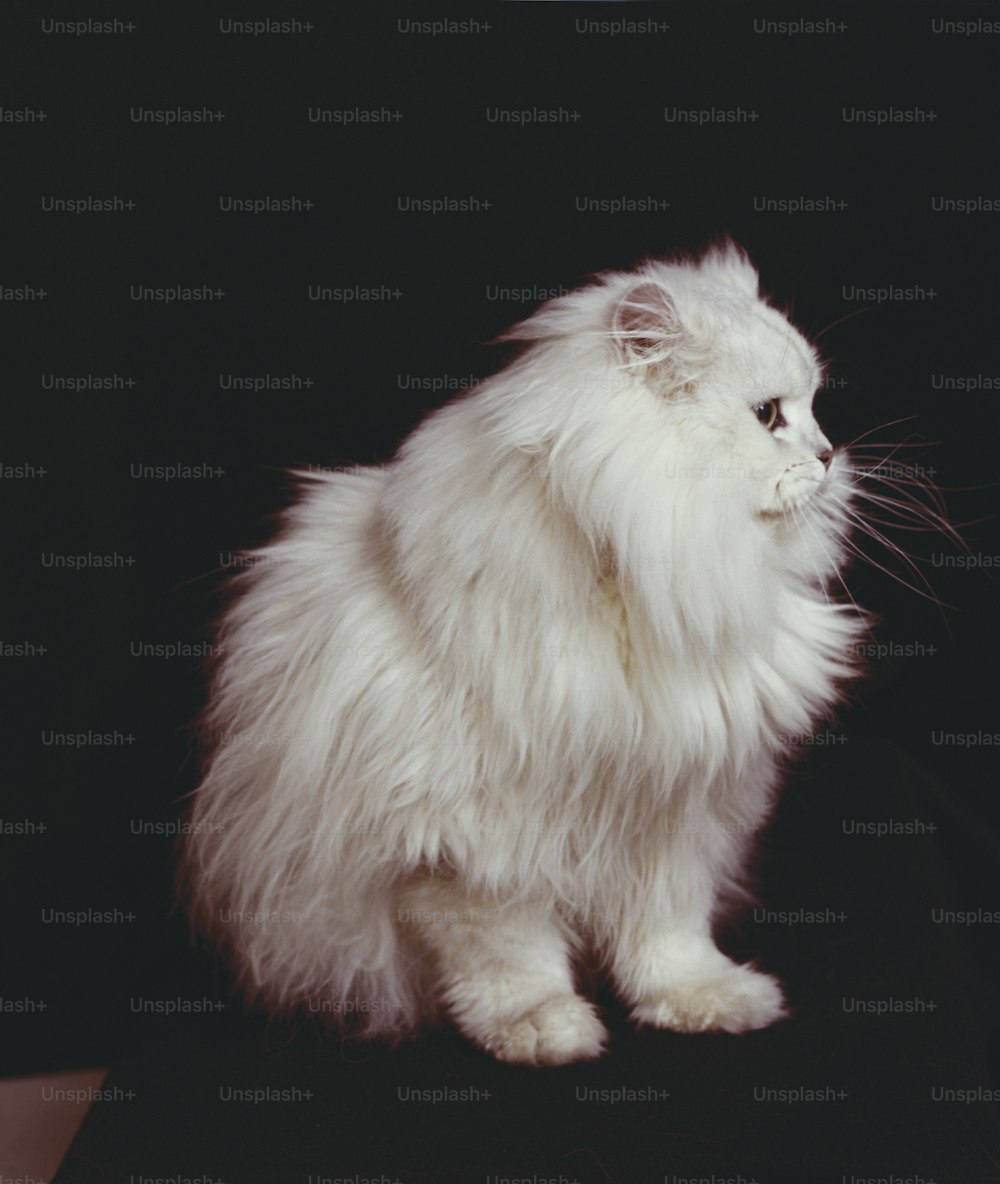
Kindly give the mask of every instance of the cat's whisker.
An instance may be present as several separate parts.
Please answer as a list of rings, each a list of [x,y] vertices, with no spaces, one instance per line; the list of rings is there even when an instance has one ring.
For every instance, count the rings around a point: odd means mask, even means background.
[[[917,529],[940,532],[964,552],[969,553],[968,546],[948,516],[947,506],[941,488],[929,477],[913,468],[904,476],[896,473],[888,474],[881,470],[889,458],[863,449],[852,451],[850,455],[857,479],[852,483],[855,493],[861,498],[902,519],[896,525],[903,529]],[[863,486],[865,480],[877,481],[894,496],[876,492]],[[859,472],[857,462],[863,463],[870,458],[876,462]],[[923,447],[928,443],[923,442],[912,446]]]
[[[929,440],[917,438],[912,434],[902,440],[869,441],[863,448],[858,448],[856,442],[842,447],[849,449],[851,457],[864,454],[875,456],[879,455],[873,450],[882,448],[896,449],[903,447],[915,449],[940,446],[944,441],[938,440]]]
[[[874,306],[864,306],[859,308],[849,311],[830,323],[813,336],[817,341],[834,328],[851,319],[864,313],[872,311]]]
[[[877,445],[878,451],[874,447],[864,448],[854,448],[848,453],[853,469],[865,475],[887,469],[891,471],[899,470],[907,473],[906,479],[935,484],[923,466],[908,463],[904,460],[895,460],[896,454],[903,448],[914,450],[920,448],[941,446],[941,441],[912,442],[907,440],[893,443],[881,442]]]
[[[910,491],[904,488],[896,488],[886,483],[894,496],[867,490],[859,490],[859,496],[902,519],[924,523],[923,530],[943,532],[957,547],[964,548],[965,543],[947,516],[947,510],[942,500],[931,499],[931,504],[923,502]]]
[[[855,555],[870,566],[874,567],[890,578],[904,587],[925,599],[941,607],[954,608],[931,594],[923,591],[912,584],[887,567],[881,564],[851,540],[849,536],[845,534],[841,536],[841,542]]]
[[[987,489],[998,489],[1000,482],[985,482],[980,484],[962,486],[942,485],[934,481],[928,476],[921,473],[918,466],[902,464],[896,467],[909,469],[911,476],[902,476],[897,473],[887,476],[878,472],[879,464],[878,458],[873,455],[871,465],[862,467],[859,472],[861,479],[870,478],[885,481],[894,481],[926,489],[928,493],[957,492],[980,492]],[[866,456],[859,452],[854,454],[854,458],[864,461]]]
[[[941,490],[926,478],[922,478],[914,472],[912,476],[891,475],[878,471],[877,466],[863,468],[858,471],[858,480],[852,483],[857,488],[863,488],[862,481],[876,481],[895,490],[901,495],[913,496],[913,492],[920,490],[942,513],[946,507]]]
[[[935,505],[929,505],[915,496],[910,490],[885,482],[887,488],[892,493],[880,492],[862,487],[856,487],[855,492],[857,496],[887,508],[894,508],[901,513],[906,512],[925,521],[933,521],[936,527],[940,527],[947,521]]]
[[[929,581],[908,553],[875,528],[870,521],[856,512],[845,502],[834,495],[833,499],[851,519],[860,531],[879,543],[902,560],[924,584],[927,592],[906,580],[891,569],[879,563],[855,544],[846,532],[841,536],[843,541],[855,554],[905,587],[938,606],[951,608],[955,608],[939,599]]]
[[[989,489],[994,490],[998,487],[998,483],[989,483],[973,486],[937,486],[928,481],[917,478],[888,477],[880,474],[869,473],[864,475],[863,480],[876,480],[891,488],[900,496],[912,496],[915,491],[925,493],[937,511],[956,528],[969,526],[979,522],[994,520],[994,515],[987,515],[979,519],[965,519],[954,521],[950,519],[943,493],[974,493]],[[860,491],[864,488],[856,484],[853,486]]]
[[[871,441],[863,447],[850,446],[848,454],[851,458],[868,457],[877,460],[885,460],[887,455],[880,450],[884,449],[897,450],[903,447],[911,449],[917,449],[933,447],[938,447],[944,442],[939,440],[931,440],[915,439],[911,436],[903,440],[893,441]],[[846,451],[848,446],[844,446]]]
[[[930,442],[913,445],[904,441],[892,446],[884,445],[892,449],[887,453],[863,450],[853,450],[850,454],[852,474],[859,480],[871,479],[886,482],[895,482],[912,486],[918,486],[925,491],[936,501],[943,502],[939,488],[927,473],[922,471],[921,467],[893,460],[900,448],[935,446],[940,442]]]
[[[896,452],[902,447],[910,447],[900,443],[889,454],[881,453],[877,454],[860,451],[852,453],[851,473],[859,480],[871,479],[882,481],[893,481],[926,489],[933,497],[940,497],[939,489],[928,473],[924,472],[921,467],[894,459]]]
[[[900,528],[928,532],[940,532],[963,551],[969,553],[968,545],[952,524],[939,509],[935,509],[921,502],[904,490],[894,490],[903,500],[859,488],[855,490],[858,497],[879,507],[883,510],[896,515],[901,521],[891,524]]]
[[[895,420],[887,421],[885,423],[877,425],[867,431],[862,433],[844,447],[847,449],[853,449],[856,444],[874,433],[886,427],[894,426],[901,423],[910,422],[918,417],[914,415],[900,418]]]
[[[850,518],[862,531],[883,544],[891,551],[897,554],[907,562],[916,570],[912,557],[900,547],[878,531],[873,525],[874,519],[862,515],[846,502],[835,498],[839,503],[844,511]]]
[[[865,520],[891,529],[924,534],[935,529],[934,527],[925,525],[914,525],[896,521],[880,518],[870,514],[866,514]]]
[[[957,534],[952,535],[952,528],[936,514],[888,498],[872,495],[863,499],[882,511],[896,516],[897,521],[884,523],[898,528],[927,533],[941,532],[945,534],[951,541],[964,548],[965,544]]]

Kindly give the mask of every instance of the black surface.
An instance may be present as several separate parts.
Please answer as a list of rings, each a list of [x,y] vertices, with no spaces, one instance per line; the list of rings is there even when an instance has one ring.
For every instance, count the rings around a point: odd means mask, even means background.
[[[986,996],[964,925],[944,920],[959,908],[945,846],[958,843],[970,858],[988,856],[956,818],[941,789],[886,746],[854,735],[796,775],[768,840],[761,870],[763,903],[728,934],[727,948],[739,955],[755,954],[786,981],[795,1015],[769,1030],[740,1036],[689,1036],[635,1029],[607,997],[611,1031],[610,1054],[596,1063],[544,1071],[498,1065],[456,1037],[439,1033],[394,1049],[349,1047],[307,1031],[278,1032],[229,1008],[194,1017],[136,1016],[127,1051],[105,1084],[112,1099],[96,1104],[57,1180],[64,1184],[163,1176],[248,1181],[369,1178],[446,1184],[505,1177],[627,1184],[692,1178],[757,1180],[761,1184],[882,1178],[973,1184],[998,1179],[1000,1124],[990,1103],[947,1100],[991,1091],[985,1044]],[[226,995],[190,980],[175,997],[222,1006]],[[879,822],[903,824],[912,834],[864,834]],[[233,1090],[258,1090],[267,1101],[233,1101]]]
[[[997,925],[981,917],[999,909],[997,761],[997,314],[996,44],[996,5],[613,5],[568,3],[483,5],[474,16],[490,29],[439,36],[400,32],[396,21],[448,15],[305,4],[293,13],[224,12],[202,5],[143,6],[130,32],[74,35],[44,32],[43,19],[111,19],[116,13],[11,5],[0,13],[0,108],[45,111],[44,121],[0,121],[0,286],[46,291],[44,300],[2,299],[4,586],[0,663],[6,706],[0,866],[4,895],[0,1073],[16,1074],[114,1062],[113,1079],[137,1097],[96,1106],[61,1177],[65,1181],[205,1171],[232,1180],[394,1174],[405,1180],[527,1175],[627,1181],[694,1174],[805,1181],[876,1175],[976,1182],[998,1157],[989,1106],[927,1103],[929,1087],[980,1088],[996,1048]],[[842,906],[851,919],[834,927],[767,926],[748,916],[728,940],[785,976],[799,1010],[786,1025],[737,1040],[635,1032],[612,1012],[612,1050],[600,1064],[539,1074],[496,1067],[451,1037],[341,1060],[336,1042],[275,1042],[230,1008],[198,1020],[135,1015],[133,1000],[228,999],[228,986],[193,955],[170,905],[171,829],[197,776],[188,727],[204,696],[202,661],[220,573],[238,549],[260,541],[289,492],[284,468],[384,460],[423,414],[505,357],[490,341],[538,302],[495,290],[569,288],[594,271],[705,243],[730,232],[760,265],[764,285],[824,347],[832,366],[818,417],[838,444],[886,423],[868,439],[943,486],[970,548],[963,556],[941,537],[895,532],[922,574],[873,544],[847,579],[854,597],[878,614],[870,673],[831,732],[847,741],[814,749],[766,841],[767,908]],[[316,1093],[303,1105],[220,1105],[219,1083],[298,1082]],[[400,1103],[397,1086],[483,1083],[494,1095],[484,1106]],[[753,1085],[843,1084],[844,1102],[770,1107],[753,1101]],[[840,817],[905,820],[928,813],[937,832],[875,839],[838,832]],[[924,996],[940,1004],[931,1014],[869,1016],[842,1011],[840,999]],[[222,289],[220,301],[167,305],[131,300],[131,284]],[[314,27],[294,35],[222,35],[219,18],[294,17]],[[171,126],[132,123],[132,107],[224,110],[218,124]],[[656,1104],[578,1104],[576,1085],[669,1090]],[[386,109],[402,118],[353,128],[308,122],[309,107]],[[308,285],[388,287],[399,298],[354,304],[309,301]],[[290,213],[224,213],[218,199],[296,196],[313,205]],[[446,196],[490,202],[475,213],[431,214],[400,210],[400,199]],[[296,375],[312,384],[289,390],[224,390],[219,375]],[[564,122],[523,126],[491,122],[491,107],[564,109]],[[758,118],[699,126],[664,120],[668,108],[744,110]],[[131,200],[117,213],[50,213],[47,197]],[[577,20],[661,21],[669,29],[617,35],[577,31]],[[579,199],[628,197],[669,204],[632,213],[580,212]],[[50,390],[49,376],[122,376],[120,390]],[[843,112],[890,108],[924,113],[915,123],[862,126]],[[759,198],[833,198],[828,212],[761,212]],[[926,912],[946,898],[981,919],[965,926],[928,925]],[[827,33],[756,32],[758,20],[832,20]],[[919,300],[858,300],[845,292],[882,285],[921,289]],[[121,555],[120,567],[53,568],[50,556]],[[213,475],[170,480],[140,475],[151,465],[205,465]],[[113,745],[46,743],[51,734],[111,734]],[[934,210],[940,196],[981,202],[970,214]],[[51,910],[86,914],[87,924],[53,923]]]

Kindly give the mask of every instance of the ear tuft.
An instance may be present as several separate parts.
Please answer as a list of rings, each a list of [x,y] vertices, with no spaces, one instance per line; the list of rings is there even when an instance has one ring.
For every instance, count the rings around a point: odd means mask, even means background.
[[[744,250],[731,239],[726,238],[712,244],[697,263],[703,273],[709,274],[731,286],[736,287],[755,300],[759,295],[759,279],[757,271]]]
[[[613,317],[611,334],[627,366],[651,366],[664,364],[684,339],[685,334],[672,298],[662,285],[652,280],[643,280],[627,291],[616,306]]]

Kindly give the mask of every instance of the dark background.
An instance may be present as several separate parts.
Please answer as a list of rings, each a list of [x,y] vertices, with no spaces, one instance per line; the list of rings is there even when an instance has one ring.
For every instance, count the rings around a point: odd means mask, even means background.
[[[987,1106],[926,1105],[926,1086],[988,1087],[997,925],[932,926],[929,909],[997,910],[996,599],[997,298],[997,212],[935,212],[935,197],[996,201],[997,33],[935,33],[932,20],[999,22],[997,6],[499,4],[451,14],[479,31],[438,35],[401,31],[408,20],[446,19],[443,10],[349,12],[313,4],[243,11],[165,6],[133,16],[134,30],[110,34],[43,33],[42,18],[82,19],[69,8],[0,16],[4,109],[45,111],[45,120],[0,123],[5,178],[0,286],[44,290],[45,298],[0,300],[5,397],[2,495],[8,532],[0,669],[8,695],[2,867],[9,899],[3,998],[32,1004],[0,1012],[5,1074],[109,1063],[143,1081],[141,1106],[98,1105],[61,1180],[113,1178],[176,1169],[242,1179],[306,1177],[334,1144],[355,1173],[445,1181],[443,1140],[458,1139],[462,1180],[507,1172],[626,1181],[702,1172],[767,1180],[823,1179],[811,1157],[832,1129],[842,1132],[822,1162],[829,1175],[922,1174],[987,1180],[998,1143]],[[925,584],[885,548],[864,546],[889,572],[855,564],[850,591],[881,618],[874,641],[901,650],[880,658],[830,731],[838,743],[807,751],[761,857],[769,907],[827,908],[850,894],[860,929],[767,931],[744,919],[725,939],[786,977],[804,1020],[736,1041],[633,1032],[610,1005],[615,1043],[602,1065],[538,1075],[494,1066],[446,1035],[353,1065],[332,1042],[269,1035],[228,1003],[214,1016],[177,1021],[132,1012],[134,999],[230,998],[225,978],[192,953],[171,904],[171,841],[167,832],[198,775],[189,726],[199,709],[220,577],[240,548],[262,541],[290,492],[287,467],[383,461],[426,412],[504,361],[492,339],[538,302],[492,298],[494,288],[569,289],[593,272],[704,244],[726,232],[749,249],[767,289],[822,346],[832,365],[817,412],[833,441],[908,442],[893,459],[940,484],[970,549],[965,557],[942,536],[893,531],[946,608],[897,582]],[[320,1082],[293,1135],[280,1106],[263,1124],[269,1136],[236,1140],[227,1124],[262,1116],[198,1103],[192,1080],[217,1082],[239,1062],[250,1076]],[[378,1089],[427,1082],[506,1082],[491,1107],[434,1107],[420,1119],[378,1104]],[[575,1081],[647,1086],[666,1063],[674,1103],[591,1110],[572,1103]],[[765,1107],[746,1100],[763,1063],[769,1083],[844,1085],[856,1107]],[[849,1016],[842,996],[937,999],[933,1016]],[[133,108],[221,110],[226,118],[209,126],[132,123]],[[134,301],[131,285],[221,289],[212,303]],[[312,30],[258,36],[221,33],[227,19],[296,18]],[[388,110],[401,118],[353,126],[309,122],[309,108]],[[668,108],[742,109],[756,120],[688,126],[663,118]],[[351,303],[310,301],[309,285],[398,290],[394,299]],[[922,833],[878,838],[847,834],[844,819],[922,821]],[[116,212],[46,212],[45,198],[119,197],[134,207]],[[295,197],[312,208],[255,214],[220,211],[220,200]],[[843,118],[850,108],[921,110],[922,122],[870,126]],[[220,375],[308,379],[298,390],[222,390]],[[446,197],[490,203],[469,213],[401,211],[400,200]],[[560,123],[501,124],[486,117],[492,109],[563,109]],[[69,925],[46,922],[49,910],[122,910],[120,923]],[[846,204],[829,212],[760,212],[755,202],[803,197]],[[754,22],[808,19],[844,24],[825,33],[758,33]],[[142,465],[205,465],[218,475],[170,480],[134,476]],[[121,376],[121,390],[52,390],[50,377]],[[650,212],[580,212],[585,199],[656,199]],[[923,298],[877,302],[846,298],[856,287],[922,288]],[[653,32],[579,32],[577,21],[665,22]],[[52,556],[120,555],[116,568],[55,568]],[[45,736],[117,732],[113,745],[55,746]],[[193,647],[194,657],[135,656],[158,644]],[[978,380],[979,390],[941,389],[941,377]],[[180,1151],[163,1131],[196,1130]],[[974,745],[940,744],[942,734],[976,736]],[[955,1127],[965,1163],[942,1132]]]

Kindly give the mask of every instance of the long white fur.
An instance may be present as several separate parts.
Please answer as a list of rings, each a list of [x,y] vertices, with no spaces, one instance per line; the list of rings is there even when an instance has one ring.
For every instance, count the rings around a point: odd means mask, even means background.
[[[775,980],[724,959],[711,942],[712,919],[739,888],[746,854],[771,805],[782,757],[835,703],[861,623],[833,594],[849,488],[837,453],[828,471],[817,457],[829,448],[810,411],[821,371],[811,346],[758,295],[757,273],[743,254],[728,242],[695,260],[652,261],[551,302],[508,334],[524,348],[508,367],[469,395],[428,416],[387,466],[311,476],[276,540],[253,554],[220,628],[223,653],[203,725],[210,754],[192,804],[182,888],[197,928],[229,955],[246,995],[269,1010],[360,1015],[367,1035],[401,1036],[443,1006],[469,1038],[508,1060],[551,1064],[599,1053],[604,1032],[591,1006],[573,992],[573,959],[600,958],[639,1020],[675,1028],[740,1030],[769,1023],[784,1011]],[[778,396],[787,425],[769,433],[752,406]]]

